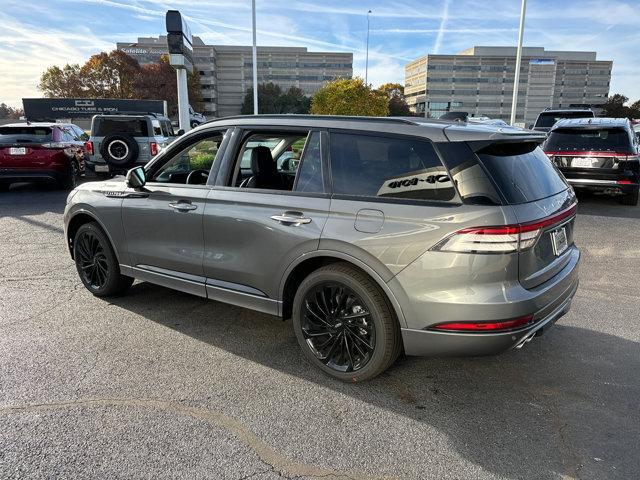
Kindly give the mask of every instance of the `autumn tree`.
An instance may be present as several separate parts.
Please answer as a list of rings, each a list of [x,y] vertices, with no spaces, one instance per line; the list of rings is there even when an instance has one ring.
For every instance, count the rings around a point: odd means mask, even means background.
[[[271,82],[258,85],[258,105],[260,114],[309,113],[310,101],[299,88],[291,86],[284,94],[279,85]],[[243,102],[241,109],[242,114],[253,114],[253,89],[249,88]]]
[[[22,109],[14,108],[10,106],[3,102],[4,103],[0,103],[0,118],[7,119],[18,119],[25,114]]]
[[[80,70],[85,83],[86,96],[90,98],[106,98],[129,99],[135,98],[137,93],[135,87],[137,78],[140,73],[140,65],[136,60],[120,50],[114,50],[108,53],[102,52],[90,57]]]
[[[605,117],[620,118],[630,118],[628,119],[640,118],[640,101],[636,101],[630,106],[626,105],[629,99],[625,96],[621,94],[613,94],[603,106],[603,113]]]
[[[313,96],[311,104],[311,113],[315,114],[334,115],[371,116],[388,116],[388,98],[384,93],[367,86],[361,78],[353,79],[339,79],[327,83]]]
[[[411,112],[407,103],[404,97],[404,86],[398,83],[387,83],[380,86],[377,90],[387,96],[388,100],[388,104],[389,116],[410,116]]]
[[[82,68],[77,64],[67,64],[62,68],[55,66],[49,67],[41,76],[39,88],[46,97],[58,97],[62,98],[77,97],[81,97],[85,96],[85,90],[83,78],[80,72]]]

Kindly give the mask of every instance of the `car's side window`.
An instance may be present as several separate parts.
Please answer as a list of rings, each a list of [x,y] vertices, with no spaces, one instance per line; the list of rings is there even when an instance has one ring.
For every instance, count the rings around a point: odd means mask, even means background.
[[[452,200],[455,196],[455,190],[448,172],[440,160],[432,144],[426,140],[410,137],[369,134],[331,132],[330,139],[331,173],[334,194],[354,196],[385,197],[427,200]]]
[[[294,187],[294,191],[313,193],[324,193],[324,188],[322,166],[320,132],[315,131],[310,133],[305,145],[297,172],[297,176]]]
[[[153,174],[150,181],[164,183],[180,184],[203,185],[207,183],[208,175],[215,160],[224,137],[224,131],[216,131],[190,144],[171,158],[158,170]]]
[[[237,153],[231,175],[227,185],[232,187],[292,191],[294,184],[300,159],[309,135],[309,131],[273,133],[250,132],[245,136]]]

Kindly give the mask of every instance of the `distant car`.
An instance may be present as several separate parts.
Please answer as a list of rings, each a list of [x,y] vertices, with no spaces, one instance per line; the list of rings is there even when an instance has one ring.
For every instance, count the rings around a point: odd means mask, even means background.
[[[144,165],[153,158],[176,137],[169,118],[152,114],[142,115],[96,115],[92,118],[91,135],[87,145],[89,156],[87,163],[88,170],[92,171],[98,176],[110,177],[117,174],[123,174],[130,168],[137,165]]]
[[[638,138],[628,119],[598,118],[591,119],[575,119],[561,120],[553,126],[543,146],[544,151],[565,176],[570,184],[577,189],[585,189],[611,195],[619,196],[623,204],[638,205],[640,175]]]
[[[86,156],[85,141],[88,137],[84,131],[74,124],[50,123],[41,122],[33,123],[24,122],[0,126],[0,190],[7,190],[12,183],[23,182],[56,182],[64,189],[73,189],[77,184],[79,177],[84,173]]]
[[[549,132],[551,128],[558,121],[562,119],[589,118],[594,118],[595,116],[594,112],[589,109],[547,109],[540,113],[533,127],[533,130],[545,132]]]
[[[190,106],[189,107],[190,124],[193,129],[194,128],[203,123],[207,121],[206,117],[202,114],[197,112]]]

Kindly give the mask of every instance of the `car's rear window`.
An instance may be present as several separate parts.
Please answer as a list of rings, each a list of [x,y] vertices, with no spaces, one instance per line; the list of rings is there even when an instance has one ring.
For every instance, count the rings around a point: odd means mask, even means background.
[[[587,118],[593,118],[594,116],[592,111],[585,110],[580,112],[553,112],[541,113],[538,118],[536,122],[535,127],[551,127],[559,120],[564,119]]]
[[[48,127],[35,127],[25,126],[23,127],[0,127],[0,143],[40,143],[47,142],[52,140],[52,129]]]
[[[478,151],[478,156],[509,204],[515,204],[531,202],[552,196],[565,190],[568,186],[561,175],[541,149],[534,143],[517,143],[495,144]]]
[[[628,152],[632,151],[631,139],[629,134],[624,128],[585,128],[581,129],[575,128],[560,128],[550,132],[549,136],[544,145],[545,151],[599,151]]]
[[[138,119],[132,118],[128,119],[96,118],[94,122],[94,136],[98,136],[100,137],[118,133],[127,133],[135,137],[148,137],[149,133],[146,119]]]

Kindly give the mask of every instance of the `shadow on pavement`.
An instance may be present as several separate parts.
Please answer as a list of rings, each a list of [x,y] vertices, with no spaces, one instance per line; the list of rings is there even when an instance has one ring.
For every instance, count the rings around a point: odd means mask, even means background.
[[[577,192],[579,204],[578,209],[578,215],[587,215],[613,217],[622,217],[640,219],[640,206],[632,206],[620,204],[619,199],[614,197],[598,195],[588,192]]]
[[[617,337],[584,329],[559,325],[523,349],[498,356],[454,359],[402,358],[388,371],[372,381],[360,384],[345,384],[331,379],[305,362],[292,331],[291,322],[169,290],[147,283],[136,283],[127,296],[115,299],[113,303],[181,333],[250,360],[321,385],[359,400],[434,427],[447,435],[456,450],[467,459],[498,475],[521,478],[557,478],[562,475],[572,478],[633,478],[640,468],[638,454],[640,344]]]

